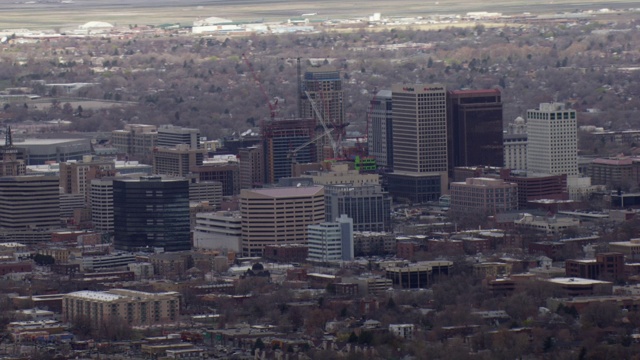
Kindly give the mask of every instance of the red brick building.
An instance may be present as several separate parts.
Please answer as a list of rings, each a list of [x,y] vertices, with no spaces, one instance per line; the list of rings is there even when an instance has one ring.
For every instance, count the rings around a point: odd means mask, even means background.
[[[16,262],[0,263],[0,277],[10,273],[17,273],[32,272],[33,268],[32,262],[28,261],[21,262]]]
[[[399,241],[397,244],[397,252],[396,256],[403,259],[412,260],[417,252],[420,251],[421,247],[419,243],[414,241]]]
[[[263,258],[274,261],[279,262],[301,262],[305,261],[308,256],[308,246],[299,244],[287,244],[285,245],[266,245],[263,251]]]

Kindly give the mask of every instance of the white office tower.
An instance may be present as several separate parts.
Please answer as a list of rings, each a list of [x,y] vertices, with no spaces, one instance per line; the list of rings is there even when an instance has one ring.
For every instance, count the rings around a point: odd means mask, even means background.
[[[93,179],[90,183],[89,197],[91,208],[91,212],[92,222],[96,231],[112,234],[114,230],[113,185],[113,178],[104,178],[100,179]]]
[[[527,157],[527,169],[529,173],[539,173],[556,175],[565,174],[570,177],[578,175],[577,146],[577,118],[575,110],[567,109],[563,103],[541,103],[538,109],[527,110],[527,130],[528,134]]]
[[[345,215],[343,215],[334,222],[325,222],[315,225],[308,225],[308,257],[309,261],[325,262],[349,260],[353,260],[353,221]]]

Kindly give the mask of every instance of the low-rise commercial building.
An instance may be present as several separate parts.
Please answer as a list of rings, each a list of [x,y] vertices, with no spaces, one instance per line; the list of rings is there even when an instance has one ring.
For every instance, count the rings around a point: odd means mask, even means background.
[[[425,261],[401,267],[390,267],[386,268],[386,278],[392,280],[394,285],[398,285],[404,288],[426,288],[432,285],[436,277],[448,276],[454,263],[450,261]]]
[[[450,211],[457,213],[476,213],[489,215],[514,210],[518,208],[518,189],[516,183],[510,183],[500,179],[484,178],[469,178],[464,182],[454,182],[450,184],[451,198]]]

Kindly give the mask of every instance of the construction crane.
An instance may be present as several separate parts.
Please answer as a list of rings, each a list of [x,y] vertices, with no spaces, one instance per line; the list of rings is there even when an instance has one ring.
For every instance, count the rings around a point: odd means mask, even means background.
[[[318,135],[312,139],[299,146],[294,149],[290,150],[287,156],[287,157],[292,159],[292,164],[296,163],[296,160],[297,152],[313,143],[314,143],[320,139],[325,136],[331,136],[331,133],[335,130],[330,128],[328,132],[324,132]]]
[[[249,61],[245,54],[242,54],[242,58],[249,69],[255,82],[256,82],[268,105],[270,112],[270,119],[272,120],[276,117],[277,111],[278,99],[272,102],[268,94],[264,88],[261,82],[258,78],[256,73],[252,65]]]
[[[331,147],[333,151],[334,156],[338,156],[340,153],[340,149],[338,145],[330,134],[331,131],[328,128],[315,102],[311,97],[308,91],[305,91],[305,94],[311,105],[318,120],[321,124],[324,130],[324,135],[330,135],[328,136],[330,143]]]

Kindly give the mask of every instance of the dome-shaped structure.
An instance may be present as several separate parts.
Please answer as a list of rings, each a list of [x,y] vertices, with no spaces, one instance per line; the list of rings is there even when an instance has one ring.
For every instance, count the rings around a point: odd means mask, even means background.
[[[87,29],[85,30],[94,29],[99,29],[111,28],[115,27],[111,24],[106,22],[96,21],[90,21],[80,26],[80,29]]]
[[[522,117],[518,116],[514,121],[515,124],[524,124],[525,122],[525,121]]]

